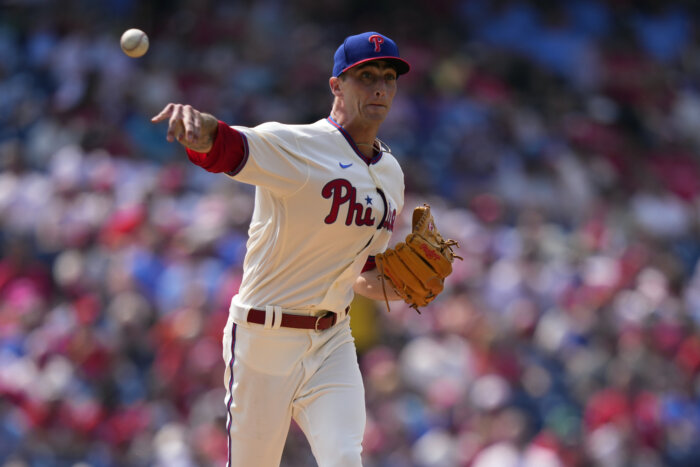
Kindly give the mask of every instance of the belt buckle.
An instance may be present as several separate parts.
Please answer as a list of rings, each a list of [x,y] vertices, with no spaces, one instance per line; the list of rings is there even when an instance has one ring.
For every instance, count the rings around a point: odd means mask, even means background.
[[[316,332],[320,332],[323,330],[318,329],[319,324],[321,319],[325,318],[332,314],[335,314],[331,311],[326,311],[325,313],[318,315],[315,322],[314,331]],[[334,321],[329,328],[333,326],[335,323]]]

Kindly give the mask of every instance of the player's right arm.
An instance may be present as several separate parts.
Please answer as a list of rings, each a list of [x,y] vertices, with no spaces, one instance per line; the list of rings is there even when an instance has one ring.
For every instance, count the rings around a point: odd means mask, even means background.
[[[239,171],[247,156],[247,149],[242,136],[239,132],[213,116],[199,111],[188,105],[170,103],[157,115],[151,119],[152,123],[157,123],[168,120],[166,139],[171,142],[176,140],[185,147],[190,161],[210,172],[233,174]]]
[[[298,145],[298,134],[285,125],[271,122],[252,128],[239,126],[233,127],[211,115],[199,111],[188,105],[170,103],[162,111],[151,119],[153,124],[168,120],[167,141],[177,141],[184,146],[191,162],[213,173],[223,173],[239,181],[269,189],[274,192],[287,195],[296,192],[308,180],[309,172],[308,158],[300,155]]]
[[[166,139],[171,142],[176,140],[181,144],[187,148],[200,153],[208,153],[213,146],[217,134],[218,126],[218,120],[213,116],[209,114],[201,112],[189,105],[169,103],[163,109],[160,113],[151,119],[151,123],[158,123],[168,119],[168,126]]]

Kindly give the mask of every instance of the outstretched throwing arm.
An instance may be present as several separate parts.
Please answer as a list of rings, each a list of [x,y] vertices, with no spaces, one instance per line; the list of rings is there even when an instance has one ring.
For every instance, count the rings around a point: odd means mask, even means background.
[[[169,103],[163,109],[160,113],[151,119],[151,123],[158,123],[168,119],[168,126],[166,138],[169,142],[177,141],[184,146],[195,151],[202,153],[206,153],[211,150],[217,131],[218,120],[210,114],[200,112],[189,105]]]

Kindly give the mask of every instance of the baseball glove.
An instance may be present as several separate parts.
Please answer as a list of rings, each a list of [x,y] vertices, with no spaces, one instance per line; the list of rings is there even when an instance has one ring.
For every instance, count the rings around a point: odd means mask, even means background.
[[[452,247],[460,247],[455,240],[446,240],[442,237],[435,224],[429,205],[425,204],[414,209],[412,221],[412,232],[406,236],[405,242],[398,243],[394,248],[389,248],[384,252],[376,255],[375,260],[382,283],[383,290],[388,310],[390,311],[386,290],[385,282],[389,282],[398,295],[419,313],[419,307],[427,305],[444,289],[444,279],[452,273],[452,263],[455,258],[463,259],[453,253]]]

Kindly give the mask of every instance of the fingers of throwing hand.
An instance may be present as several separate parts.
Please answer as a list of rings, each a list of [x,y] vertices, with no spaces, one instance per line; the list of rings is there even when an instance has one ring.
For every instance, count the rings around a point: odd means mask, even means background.
[[[174,106],[175,105],[171,103],[167,105],[166,105],[160,113],[153,117],[152,116],[151,122],[154,123],[158,123],[170,117],[171,114]]]
[[[170,142],[175,140],[182,141],[185,131],[183,119],[183,105],[178,104],[173,107],[170,117],[169,123],[166,135],[166,139]]]
[[[198,111],[194,117],[193,128],[194,139],[195,141],[199,140],[199,138],[201,134],[201,113],[200,115]]]
[[[199,112],[194,109],[189,105],[185,105],[183,109],[183,119],[185,134],[185,136],[188,142],[193,142],[199,138],[200,118]]]
[[[174,104],[170,103],[157,115],[150,119],[154,124],[168,119],[168,127],[166,135],[167,141],[172,142],[176,140],[183,144],[194,142],[198,140],[201,132],[201,114],[190,105]]]

